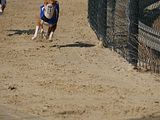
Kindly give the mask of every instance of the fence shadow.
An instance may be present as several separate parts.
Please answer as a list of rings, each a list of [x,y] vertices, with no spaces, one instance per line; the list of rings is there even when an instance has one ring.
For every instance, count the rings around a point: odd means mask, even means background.
[[[128,120],[160,120],[160,116],[145,116],[147,117],[139,118],[127,119]]]
[[[12,29],[14,30],[6,30],[13,33],[10,33],[6,36],[10,36],[19,35],[25,34],[29,35],[34,34],[34,31],[36,30],[32,29],[24,30]]]
[[[54,45],[49,47],[53,47],[62,48],[67,47],[94,47],[96,45],[87,43],[79,42],[75,42],[75,43],[63,45]]]

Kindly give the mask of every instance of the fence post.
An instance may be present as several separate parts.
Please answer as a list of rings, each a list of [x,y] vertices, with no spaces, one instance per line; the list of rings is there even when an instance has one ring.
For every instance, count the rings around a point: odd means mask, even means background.
[[[129,3],[129,21],[130,19],[129,28],[129,34],[128,47],[129,63],[130,63],[135,66],[137,66],[138,60],[138,30],[139,14],[139,0],[130,0]]]
[[[105,45],[106,41],[107,43],[106,39],[106,35],[107,21],[107,0],[99,0],[98,9],[97,19],[98,29],[98,37],[101,41],[102,39],[102,41]]]
[[[115,35],[115,16],[116,4],[116,0],[109,0],[107,4],[107,26],[106,30],[107,32],[107,39],[109,43],[114,41]]]
[[[97,34],[98,27],[98,22],[97,24],[98,17],[97,19],[98,9],[99,1],[97,0],[88,0],[88,19],[90,24],[92,28],[96,33],[97,35],[98,33]]]
[[[89,23],[91,18],[90,17],[92,11],[91,10],[92,5],[91,7],[92,4],[91,3],[92,0],[88,0],[88,17]]]

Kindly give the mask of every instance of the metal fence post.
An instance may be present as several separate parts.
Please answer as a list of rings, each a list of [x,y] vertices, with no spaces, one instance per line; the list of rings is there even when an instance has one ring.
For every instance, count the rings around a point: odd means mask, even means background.
[[[137,65],[138,61],[138,29],[139,13],[139,0],[130,0],[129,3],[129,22],[130,20],[129,27],[129,34],[128,47],[129,63],[131,63],[133,65]]]
[[[107,22],[106,23],[107,19],[107,0],[100,0],[98,6],[97,22],[98,26],[98,36],[99,34],[98,38],[101,40],[103,40],[101,41],[105,43],[106,38],[106,34]]]
[[[116,0],[108,0],[107,7],[107,25],[106,29],[107,33],[107,41],[110,43],[114,41],[115,33],[115,16],[116,4]]]

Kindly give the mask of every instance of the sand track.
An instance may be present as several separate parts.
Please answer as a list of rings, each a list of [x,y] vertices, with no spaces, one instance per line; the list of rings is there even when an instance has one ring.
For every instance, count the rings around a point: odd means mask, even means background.
[[[0,105],[1,103],[0,109],[3,109],[2,105],[8,108],[12,108],[11,111],[19,111],[19,113],[32,114],[47,120],[152,120],[160,120],[160,76],[149,73],[140,73],[133,71],[126,61],[118,55],[108,49],[97,47],[98,41],[95,35],[87,23],[87,0],[60,0],[61,11],[59,23],[52,42],[40,39],[40,38],[35,41],[31,40],[35,28],[34,21],[35,16],[38,12],[38,8],[42,1],[24,0],[13,0],[8,2],[7,7],[3,16],[0,16]],[[19,115],[23,118],[24,114]]]

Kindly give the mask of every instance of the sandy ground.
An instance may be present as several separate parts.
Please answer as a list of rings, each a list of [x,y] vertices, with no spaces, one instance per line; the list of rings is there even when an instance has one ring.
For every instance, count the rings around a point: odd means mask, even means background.
[[[160,120],[160,76],[149,73],[140,73],[133,70],[126,61],[114,52],[97,46],[98,41],[94,33],[89,26],[87,20],[87,0],[59,0],[61,8],[59,23],[52,42],[38,38],[37,40],[31,40],[35,27],[35,16],[38,12],[42,0],[9,0],[3,16],[0,16],[0,105],[0,109],[4,110],[2,106],[13,111],[12,113],[22,113],[21,117],[28,114],[38,116],[38,120],[41,118],[45,120]]]

